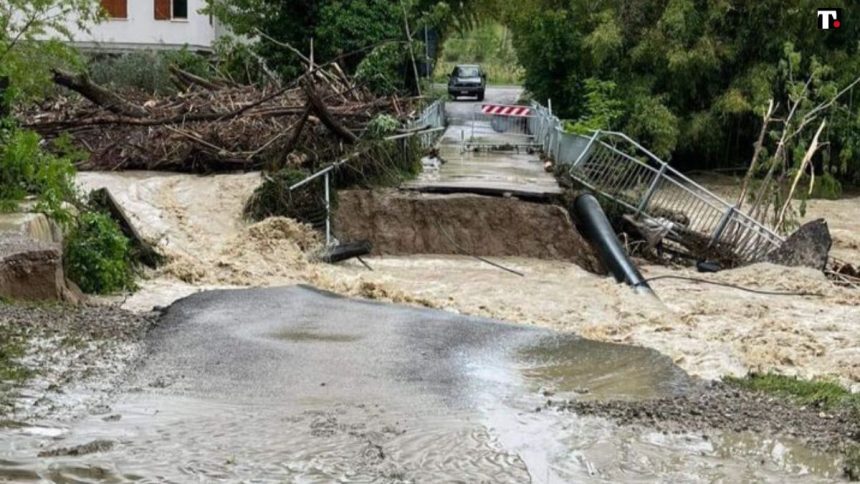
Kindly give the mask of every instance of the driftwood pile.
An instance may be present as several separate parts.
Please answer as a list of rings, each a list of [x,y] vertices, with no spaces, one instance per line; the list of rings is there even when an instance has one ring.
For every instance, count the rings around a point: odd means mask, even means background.
[[[69,134],[75,144],[91,154],[81,168],[106,170],[129,169],[149,169],[204,172],[261,168],[277,169],[287,165],[306,166],[329,161],[346,152],[359,140],[370,120],[379,113],[389,113],[400,119],[411,113],[410,100],[403,101],[393,97],[377,97],[357,85],[335,65],[324,68],[314,66],[301,78],[287,86],[272,85],[265,87],[237,85],[229,81],[207,80],[176,68],[171,69],[172,81],[182,88],[178,95],[154,97],[133,93],[117,93],[94,83],[87,76],[54,71],[54,83],[76,92],[76,96],[57,98],[23,115],[26,126],[49,138],[64,134]]]

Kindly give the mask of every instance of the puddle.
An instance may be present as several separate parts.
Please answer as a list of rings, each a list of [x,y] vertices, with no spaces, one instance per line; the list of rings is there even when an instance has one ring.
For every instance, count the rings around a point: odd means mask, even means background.
[[[645,348],[592,341],[570,335],[545,339],[540,345],[520,350],[520,357],[524,365],[522,372],[532,389],[547,389],[560,396],[606,400],[622,400],[656,398],[679,394],[689,388],[689,377],[665,356]]]
[[[361,337],[346,334],[320,333],[309,331],[284,331],[271,335],[275,338],[296,342],[310,341],[329,342],[350,342],[357,341]]]

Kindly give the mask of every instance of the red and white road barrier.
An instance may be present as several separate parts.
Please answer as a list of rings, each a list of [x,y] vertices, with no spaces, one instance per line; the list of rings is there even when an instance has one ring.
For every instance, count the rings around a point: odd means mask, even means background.
[[[531,116],[531,108],[522,106],[497,105],[489,104],[485,104],[481,106],[482,113],[486,115],[522,117],[526,117]]]

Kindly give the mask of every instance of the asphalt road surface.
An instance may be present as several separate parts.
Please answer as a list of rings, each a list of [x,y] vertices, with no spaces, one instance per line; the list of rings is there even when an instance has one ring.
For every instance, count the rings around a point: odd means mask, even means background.
[[[433,482],[495,482],[556,481],[587,477],[593,468],[611,467],[631,446],[619,440],[613,451],[592,443],[602,433],[570,425],[571,417],[536,411],[551,394],[567,395],[586,387],[595,396],[634,398],[671,394],[685,390],[690,380],[667,358],[647,349],[592,342],[538,328],[511,325],[439,311],[347,299],[301,287],[202,292],[174,303],[150,336],[148,355],[111,407],[93,415],[47,442],[14,444],[15,451],[0,463],[0,476],[23,475],[86,480],[232,480],[322,482],[340,481]],[[576,459],[570,459],[570,439],[585,446]],[[52,457],[32,458],[46,448],[65,450]],[[609,423],[585,423],[606,432]]]
[[[485,101],[479,102],[474,98],[460,98],[446,103],[446,114],[449,125],[439,143],[439,163],[425,163],[424,169],[417,179],[405,184],[404,187],[429,192],[459,192],[495,195],[510,194],[530,198],[542,198],[562,192],[553,175],[545,171],[539,155],[523,147],[529,143],[526,118],[499,117],[495,120],[482,114],[481,106],[485,104],[511,105],[516,103],[522,94],[522,88],[507,86],[487,86]]]

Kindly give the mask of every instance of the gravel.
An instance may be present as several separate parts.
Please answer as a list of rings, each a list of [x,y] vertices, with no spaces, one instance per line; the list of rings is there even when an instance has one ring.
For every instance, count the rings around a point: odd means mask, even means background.
[[[705,432],[712,430],[760,433],[777,436],[790,436],[806,442],[812,447],[827,451],[844,451],[860,443],[860,420],[855,409],[846,408],[831,410],[797,405],[783,399],[758,392],[735,388],[724,383],[712,381],[702,383],[699,388],[684,396],[641,401],[590,401],[584,400],[548,401],[547,406],[580,414],[606,417],[622,425],[638,425],[668,432]]]
[[[34,373],[24,382],[11,385],[0,408],[0,416],[18,420],[50,417],[54,418],[73,417],[101,405],[130,368],[143,354],[143,338],[156,321],[156,314],[138,314],[125,311],[115,306],[97,305],[70,306],[55,304],[0,304],[0,330],[24,341],[25,353],[19,362]]]

